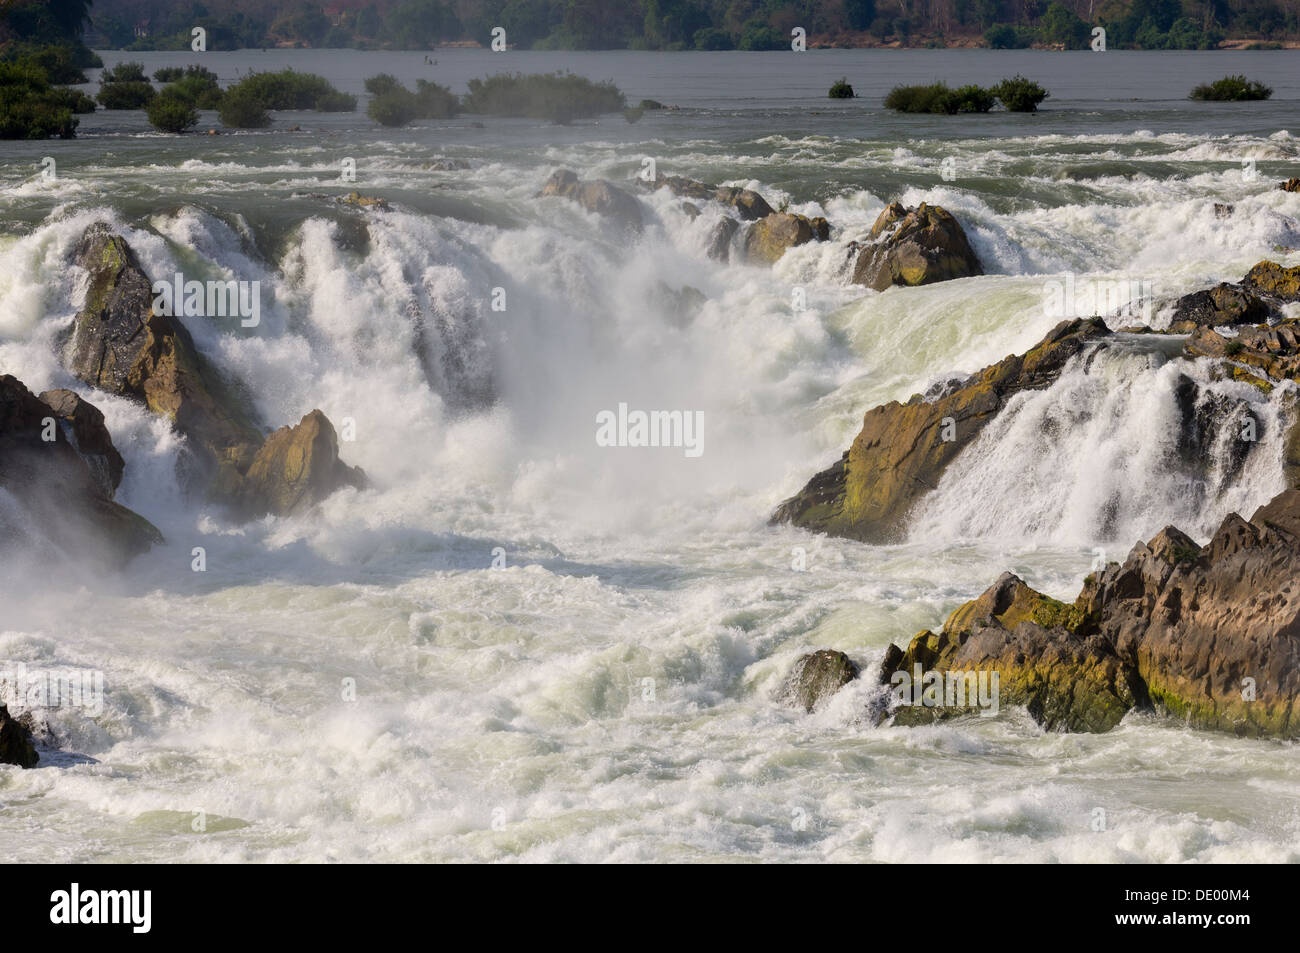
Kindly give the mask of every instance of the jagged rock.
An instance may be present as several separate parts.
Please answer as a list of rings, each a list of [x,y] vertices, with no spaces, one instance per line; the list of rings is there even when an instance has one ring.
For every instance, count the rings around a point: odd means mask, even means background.
[[[714,227],[710,235],[708,251],[709,258],[724,263],[728,263],[730,258],[730,248],[732,240],[739,228],[739,222],[735,219],[726,217],[721,219]]]
[[[897,538],[914,503],[936,486],[944,471],[1013,395],[1023,390],[1044,388],[1054,381],[1067,361],[1090,343],[1111,334],[1100,318],[1061,321],[1041,342],[1023,356],[1009,356],[928,402],[918,393],[906,403],[892,402],[866,412],[862,429],[846,454],[829,468],[814,476],[800,493],[782,503],[773,514],[772,523],[788,522],[811,530],[872,542],[886,542]]]
[[[87,463],[102,494],[111,500],[122,480],[125,463],[112,441],[101,412],[74,392],[65,389],[42,392],[39,397],[66,425],[65,433],[73,447]]]
[[[237,511],[250,518],[267,514],[286,515],[299,512],[346,485],[362,489],[366,483],[363,471],[345,464],[339,459],[337,435],[330,421],[320,410],[312,410],[294,427],[285,426],[273,433],[258,452],[238,488],[235,505]]]
[[[608,218],[627,230],[640,231],[643,226],[641,206],[635,197],[605,180],[581,181],[573,171],[559,170],[551,175],[542,190],[541,195],[563,197],[575,202],[587,210]]]
[[[1004,574],[990,590],[953,613],[940,633],[921,632],[905,652],[890,651],[880,677],[887,682],[892,672],[917,664],[940,671],[999,671],[1002,704],[1024,704],[1046,727],[1077,731],[1107,730],[1131,708],[1152,708],[1196,727],[1255,737],[1300,738],[1300,584],[1300,491],[1291,488],[1258,509],[1249,522],[1231,513],[1204,547],[1172,526],[1133,548],[1126,560],[1089,576],[1071,607],[1035,592],[1012,574]],[[902,713],[902,722],[920,721],[954,712],[916,713]]]
[[[771,264],[779,260],[788,248],[798,246],[814,240],[823,241],[828,233],[824,218],[815,221],[804,216],[788,213],[773,213],[749,226],[742,239],[742,251],[745,261],[753,263]]]
[[[1285,268],[1277,263],[1267,260],[1257,263],[1247,274],[1240,284],[1247,290],[1282,303],[1292,303],[1300,301],[1300,266]]]
[[[190,440],[208,470],[216,471],[217,483],[230,483],[246,469],[263,438],[249,411],[196,348],[190,334],[176,317],[152,314],[152,285],[127,242],[100,223],[88,228],[75,253],[75,263],[90,274],[85,304],[77,315],[65,351],[65,365],[77,378],[107,391],[141,401],[155,412],[168,417]]]
[[[1293,192],[1300,192],[1300,178],[1294,177],[1278,183],[1277,188],[1284,191]]]
[[[34,768],[39,762],[39,756],[35,749],[30,732],[17,720],[10,716],[7,707],[0,703],[0,763],[16,765],[26,769]]]
[[[850,253],[857,255],[852,281],[881,291],[893,285],[915,286],[956,278],[983,274],[982,265],[971,247],[959,222],[943,208],[922,203],[918,208],[910,210],[895,201],[883,210],[871,229],[869,245],[850,245]]]
[[[1214,203],[1213,208],[1216,219],[1224,219],[1232,216],[1235,212],[1235,206],[1231,204],[1221,203]]]
[[[14,496],[30,522],[19,521],[13,526],[0,511],[0,549],[13,545],[24,547],[48,541],[65,552],[81,553],[102,564],[113,565],[145,551],[163,539],[157,529],[141,516],[113,501],[101,474],[97,474],[69,440],[66,431],[58,425],[59,416],[15,378],[5,374],[0,377],[0,487]]]
[[[1147,702],[1142,684],[1121,661],[1112,645],[1098,634],[1079,634],[1079,611],[1038,593],[1013,574],[1005,573],[983,595],[953,612],[939,633],[922,632],[914,638],[906,651],[888,651],[881,669],[881,682],[891,683],[899,671],[913,681],[928,671],[944,674],[997,673],[997,705],[1024,705],[1033,717],[1048,730],[1109,731],[1133,706]],[[975,711],[971,688],[965,688],[966,704],[948,705],[910,704],[893,709],[894,724],[914,725]]]
[[[1188,333],[1199,327],[1211,327],[1261,323],[1267,321],[1270,315],[1270,308],[1263,300],[1236,284],[1221,283],[1212,289],[1199,291],[1180,297],[1175,303],[1169,330],[1175,333]]]
[[[848,656],[841,652],[824,649],[799,657],[784,686],[783,694],[796,702],[808,712],[812,712],[822,701],[859,676],[859,668]]]

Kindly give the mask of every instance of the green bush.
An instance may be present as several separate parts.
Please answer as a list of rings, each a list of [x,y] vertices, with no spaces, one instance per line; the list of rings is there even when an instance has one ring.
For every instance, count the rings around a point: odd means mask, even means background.
[[[950,114],[959,113],[976,113],[989,112],[995,103],[995,97],[993,92],[977,85],[971,84],[959,88],[951,92],[947,98],[945,112]]]
[[[707,27],[696,31],[692,38],[695,49],[706,51],[717,51],[734,49],[734,44],[729,34],[719,28]]]
[[[464,109],[468,112],[504,116],[534,118],[563,122],[623,110],[626,105],[624,94],[610,81],[598,83],[573,74],[559,72],[551,74],[499,74],[483,80],[473,79],[469,81],[469,92],[463,101]]]
[[[961,113],[988,112],[996,102],[992,92],[976,85],[967,85],[954,90],[947,87],[945,83],[940,82],[935,84],[912,86],[897,86],[884,99],[884,107],[898,111],[911,113],[954,114]]]
[[[146,114],[151,125],[161,131],[173,133],[182,133],[195,126],[199,120],[199,114],[192,101],[173,90],[168,88],[154,98],[146,108]]]
[[[1008,111],[1023,112],[1034,112],[1042,101],[1051,95],[1037,83],[1018,74],[1010,79],[1005,79],[991,89],[992,95],[999,99]]]
[[[460,108],[456,98],[447,88],[423,79],[417,81],[416,92],[411,92],[389,74],[380,74],[366,80],[366,89],[372,93],[372,98],[367,108],[367,116],[384,126],[397,127],[417,119],[441,119],[453,117]]]
[[[239,90],[255,99],[266,110],[291,110],[351,111],[356,109],[356,99],[335,89],[327,80],[315,74],[299,73],[290,68],[276,72],[252,73],[231,87],[229,91]],[[331,108],[322,110],[322,104]]]
[[[1,60],[40,71],[49,84],[82,84],[88,81],[83,69],[87,64],[80,50],[63,46],[38,46],[14,44],[5,49]],[[98,60],[92,55],[93,61],[99,66]]]
[[[1037,37],[1036,33],[1033,29],[1002,24],[997,24],[986,30],[984,34],[985,41],[991,49],[1022,49],[1030,47]]]
[[[835,98],[839,99],[848,98],[854,98],[854,91],[852,86],[847,82],[846,78],[843,77],[831,86],[828,94],[829,98]]]
[[[1247,79],[1242,75],[1225,77],[1212,83],[1200,85],[1193,89],[1189,98],[1199,101],[1244,101],[1267,100],[1272,94],[1273,90],[1257,81]]]
[[[268,112],[252,91],[233,87],[224,94],[218,107],[218,114],[223,125],[234,128],[262,128],[268,126],[271,120]]]
[[[74,116],[70,102],[75,102],[76,91],[51,88],[43,70],[30,64],[0,63],[0,139],[26,139],[73,138],[79,121]]]
[[[145,108],[157,93],[148,81],[125,81],[123,82],[112,82],[102,86],[97,98],[100,105],[109,110],[128,110]]]
[[[165,84],[180,80],[185,75],[185,71],[183,67],[166,67],[158,69],[154,72],[153,77],[154,81]]]
[[[136,62],[124,62],[118,64],[114,67],[104,70],[100,78],[101,84],[141,82],[147,82],[148,78],[145,73],[143,64]]]
[[[169,93],[176,97],[185,100],[197,109],[218,109],[222,99],[222,93],[215,76],[204,69],[202,72],[184,72],[181,78],[165,86],[161,93]]]
[[[754,51],[764,51],[789,49],[790,39],[770,26],[762,19],[756,17],[744,23],[738,45],[739,50]]]

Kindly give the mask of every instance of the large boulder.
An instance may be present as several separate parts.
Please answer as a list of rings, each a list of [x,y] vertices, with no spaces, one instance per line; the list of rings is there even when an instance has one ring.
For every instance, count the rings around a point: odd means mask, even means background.
[[[869,244],[851,246],[851,252],[858,254],[851,281],[881,291],[893,285],[916,286],[957,278],[983,274],[982,265],[969,243],[961,224],[942,207],[923,204],[914,209],[908,209],[894,201],[881,212],[871,230]]]
[[[801,656],[796,662],[784,685],[783,694],[811,713],[819,704],[859,676],[859,667],[843,652],[825,649]]]
[[[1293,177],[1289,179],[1278,183],[1277,188],[1284,191],[1293,192],[1300,192],[1300,178]]]
[[[743,221],[758,221],[774,213],[774,209],[759,193],[745,188],[711,185],[681,176],[667,176],[659,174],[653,182],[653,189],[666,188],[682,198],[701,200],[715,200],[734,207]]]
[[[892,648],[881,669],[882,682],[914,665],[940,672],[995,671],[1000,675],[1001,704],[1024,704],[1045,727],[1075,731],[1101,731],[1113,726],[1131,708],[1150,708],[1191,726],[1256,737],[1300,739],[1300,589],[1293,583],[1300,571],[1300,491],[1292,488],[1258,509],[1249,522],[1231,513],[1204,547],[1172,526],[1133,548],[1123,564],[1114,563],[1088,577],[1076,601],[1068,606],[1037,593],[1009,572],[977,600],[954,611],[940,633],[920,633],[905,651]],[[913,723],[964,712],[897,710],[896,722]]]
[[[1189,333],[1200,327],[1212,327],[1262,323],[1268,320],[1271,310],[1265,301],[1238,285],[1224,282],[1211,289],[1198,291],[1181,297],[1175,302],[1169,330],[1175,333]]]
[[[847,453],[828,468],[814,476],[798,494],[782,503],[771,518],[773,523],[787,522],[815,531],[872,542],[894,541],[901,535],[909,511],[922,496],[937,486],[944,471],[1018,391],[1050,386],[1069,359],[1110,332],[1101,318],[1062,321],[1037,345],[1023,356],[1010,356],[929,399],[917,393],[907,403],[892,402],[866,412],[862,428]]]
[[[65,366],[82,381],[109,392],[138,400],[169,419],[188,437],[203,466],[218,484],[231,485],[248,466],[263,439],[249,409],[198,351],[190,334],[176,317],[154,314],[152,285],[127,242],[101,223],[89,227],[75,251],[75,264],[87,271],[89,282],[84,305],[77,315],[64,354]]]
[[[312,410],[294,427],[285,426],[273,433],[258,452],[239,487],[235,507],[242,515],[252,518],[267,514],[288,515],[300,512],[345,486],[364,488],[366,480],[362,471],[344,464],[339,458],[337,434],[328,418],[319,410]]]
[[[829,227],[825,219],[810,219],[805,216],[788,213],[773,213],[749,225],[742,240],[742,249],[745,260],[752,263],[771,264],[778,260],[787,249],[813,241],[826,241],[829,236]]]
[[[1300,266],[1286,268],[1275,262],[1264,260],[1254,265],[1241,282],[1242,287],[1246,290],[1283,304],[1300,301]]]
[[[641,205],[634,196],[606,180],[581,181],[575,172],[568,170],[559,170],[552,174],[543,187],[540,195],[562,197],[575,202],[587,210],[607,218],[628,231],[640,231],[643,226]]]
[[[5,704],[0,704],[0,764],[11,764],[27,769],[34,768],[39,762],[39,756],[35,749],[30,731],[16,719],[11,716]]]
[[[65,435],[90,468],[96,482],[104,496],[111,499],[121,482],[125,467],[124,461],[114,444],[105,423],[102,412],[74,392],[66,389],[57,389],[40,393],[39,400],[48,406],[62,422]]]
[[[163,539],[157,529],[141,516],[113,501],[106,473],[95,470],[69,438],[69,430],[60,425],[60,416],[9,374],[0,376],[0,488],[10,493],[21,509],[21,514],[0,509],[0,549],[50,543],[65,552],[83,554],[100,563],[113,565],[147,550]],[[83,411],[83,420],[95,417]],[[105,430],[102,438],[112,447]]]

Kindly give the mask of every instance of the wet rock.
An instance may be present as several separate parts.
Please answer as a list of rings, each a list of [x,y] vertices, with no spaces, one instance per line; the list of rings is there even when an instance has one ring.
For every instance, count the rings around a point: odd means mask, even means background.
[[[285,426],[273,433],[257,453],[238,488],[235,505],[238,512],[249,519],[268,514],[287,515],[300,512],[345,486],[361,489],[366,485],[364,474],[359,468],[350,467],[339,460],[338,441],[334,426],[320,410],[312,410],[294,427]]]
[[[606,180],[581,181],[575,172],[560,169],[550,177],[543,187],[541,195],[562,197],[575,202],[587,210],[607,218],[628,231],[640,231],[643,227],[641,205],[635,197]]]
[[[876,543],[896,541],[914,504],[938,484],[943,472],[964,448],[968,446],[1017,392],[1050,386],[1068,360],[1090,344],[1111,334],[1100,318],[1062,321],[1037,345],[1023,356],[1011,356],[986,368],[937,399],[928,402],[918,393],[906,403],[892,402],[866,412],[862,428],[847,453],[826,470],[814,476],[798,494],[782,503],[773,514],[772,523],[788,522],[811,530]]]
[[[785,684],[783,693],[809,712],[844,686],[859,676],[859,668],[848,656],[841,652],[823,649],[798,658]]]
[[[1293,177],[1277,184],[1277,188],[1284,191],[1293,192],[1300,192],[1300,178]]]
[[[736,219],[726,217],[719,220],[710,233],[707,255],[710,259],[724,263],[729,263],[731,243],[740,226]]]
[[[725,186],[720,187],[679,176],[665,176],[661,174],[654,181],[654,189],[667,188],[679,197],[703,201],[714,200],[732,206],[744,221],[758,221],[776,212],[759,193],[749,189]]]
[[[152,314],[152,285],[127,242],[100,223],[88,228],[75,253],[75,263],[88,272],[89,284],[84,305],[77,315],[64,352],[65,367],[82,381],[114,394],[134,399],[172,420],[202,458],[202,468],[226,481],[246,469],[263,438],[244,402],[199,353],[189,332],[176,317]]]
[[[97,408],[70,390],[59,389],[44,392],[39,395],[39,400],[48,406],[65,424],[65,434],[73,447],[87,463],[103,496],[112,499],[121,481],[125,466],[123,459],[113,443],[102,414]]]
[[[27,769],[34,768],[39,762],[39,756],[35,749],[30,731],[10,715],[6,706],[0,703],[0,763],[15,765]]]
[[[823,239],[818,238],[819,232],[825,234],[826,230],[814,225],[813,220],[801,215],[786,213],[773,213],[750,225],[746,230],[742,240],[742,252],[745,262],[770,265],[780,259],[788,248]]]
[[[1216,219],[1223,219],[1231,217],[1235,211],[1235,206],[1231,204],[1219,203],[1214,203],[1213,207],[1214,213]]]
[[[982,266],[970,245],[960,223],[943,208],[922,203],[917,209],[908,209],[896,202],[886,207],[873,225],[868,244],[851,246],[851,254],[857,253],[852,282],[882,291],[893,285],[915,286],[957,278],[983,274]]]
[[[339,203],[363,209],[371,209],[379,211],[391,211],[391,206],[387,200],[379,197],[365,196],[355,190],[337,199]]]
[[[1246,290],[1283,304],[1300,301],[1300,266],[1285,268],[1277,263],[1266,260],[1256,264],[1242,280],[1241,286]]]
[[[0,508],[0,550],[53,546],[63,553],[87,557],[91,562],[112,566],[141,553],[163,540],[158,530],[142,517],[112,500],[111,481],[106,472],[95,472],[83,454],[73,445],[56,412],[9,374],[0,376],[0,487],[11,495],[21,512]],[[82,410],[83,420],[95,417]],[[103,439],[112,446],[105,430]]]
[[[1270,308],[1262,299],[1235,284],[1221,283],[1213,288],[1184,295],[1175,302],[1169,330],[1175,333],[1189,333],[1198,327],[1210,327],[1262,323],[1269,318]]]

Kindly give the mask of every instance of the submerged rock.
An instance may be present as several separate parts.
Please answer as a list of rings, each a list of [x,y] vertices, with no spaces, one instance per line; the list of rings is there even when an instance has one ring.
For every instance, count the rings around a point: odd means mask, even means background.
[[[918,393],[906,403],[892,402],[866,412],[862,428],[846,455],[816,476],[797,494],[781,504],[772,516],[772,523],[788,522],[815,531],[872,542],[889,542],[900,534],[909,511],[922,496],[937,486],[944,471],[1018,391],[1050,386],[1068,360],[1092,342],[1111,334],[1101,318],[1062,321],[1037,345],[1023,356],[1010,356],[972,376],[963,383],[945,389],[942,395],[928,402]]]
[[[294,427],[282,427],[270,436],[258,452],[238,488],[235,505],[241,515],[251,518],[268,514],[287,515],[299,512],[347,485],[360,489],[366,485],[364,474],[359,468],[350,467],[339,460],[337,435],[328,418],[319,410],[313,410]]]
[[[629,193],[605,180],[581,181],[574,171],[560,170],[552,174],[543,187],[540,195],[562,197],[575,202],[587,210],[607,218],[629,231],[640,231],[643,226],[641,206],[637,199]]]
[[[957,278],[983,274],[982,265],[969,243],[961,224],[942,207],[922,204],[915,209],[908,209],[895,201],[883,210],[871,229],[869,244],[850,246],[858,254],[851,281],[881,291],[893,285],[917,286]]]
[[[0,704],[0,763],[16,765],[27,769],[34,768],[39,762],[39,756],[35,749],[30,731],[16,719],[11,716],[5,704]]]
[[[51,543],[62,551],[88,555],[92,561],[112,565],[142,553],[163,539],[157,529],[142,517],[112,500],[113,481],[107,462],[99,471],[88,461],[96,455],[78,451],[59,422],[59,415],[15,378],[5,374],[0,377],[0,487],[16,499],[26,517],[0,512],[0,548]],[[97,420],[102,428],[102,414],[82,400],[82,422]],[[113,448],[106,431],[91,434]]]
[[[355,190],[337,199],[339,203],[363,209],[373,209],[379,211],[391,211],[391,206],[387,200],[379,197],[365,196]]]
[[[824,649],[799,657],[786,681],[783,694],[795,701],[808,712],[812,712],[819,704],[860,675],[859,667],[843,652]]]

